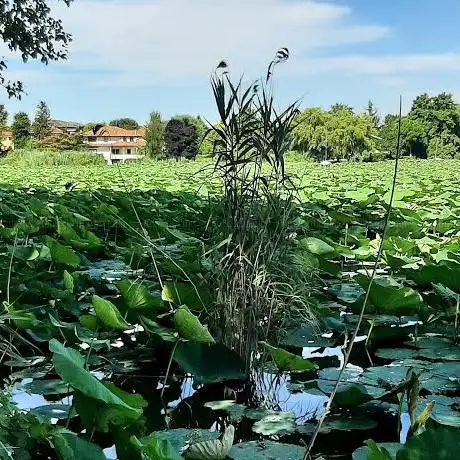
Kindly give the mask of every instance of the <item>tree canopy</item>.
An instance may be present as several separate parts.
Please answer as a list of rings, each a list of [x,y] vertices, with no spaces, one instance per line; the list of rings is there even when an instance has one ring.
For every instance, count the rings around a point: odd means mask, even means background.
[[[38,104],[34,120],[32,126],[32,130],[34,137],[38,140],[42,140],[50,134],[51,124],[51,117],[49,108],[45,101],[40,101],[40,103]]]
[[[166,154],[168,158],[173,158],[178,159],[182,157],[187,158],[195,158],[198,153],[199,147],[199,133],[196,123],[193,117],[185,116],[179,116],[171,119],[167,124],[165,130],[165,142]]]
[[[12,124],[13,138],[14,143],[16,148],[24,148],[27,142],[30,137],[31,131],[31,123],[28,115],[24,112],[19,112],[14,116],[14,120]]]
[[[117,119],[110,121],[109,125],[114,126],[116,126],[124,129],[133,130],[139,129],[139,123],[135,120],[131,118],[119,118],[121,119]]]
[[[162,120],[160,112],[153,112],[150,114],[150,118],[146,128],[145,141],[146,139],[145,153],[147,157],[152,158],[160,158],[164,156],[165,123]]]
[[[297,125],[294,131],[293,148],[298,151],[304,152],[317,159],[323,160],[336,159],[364,159],[365,155],[370,155],[375,149],[375,128],[372,120],[367,115],[355,114],[352,108],[341,104],[335,104],[329,112],[317,107],[304,110],[298,117],[296,121]]]
[[[50,8],[47,0],[0,0],[0,38],[8,47],[12,51],[20,53],[24,63],[31,59],[36,59],[45,64],[66,58],[68,45],[72,37],[64,31],[61,20],[52,17]],[[7,67],[6,61],[2,60],[0,64],[0,85],[5,88],[9,96],[20,97],[23,90],[23,83],[19,81],[10,81],[5,74]],[[68,6],[73,0],[61,0]]]

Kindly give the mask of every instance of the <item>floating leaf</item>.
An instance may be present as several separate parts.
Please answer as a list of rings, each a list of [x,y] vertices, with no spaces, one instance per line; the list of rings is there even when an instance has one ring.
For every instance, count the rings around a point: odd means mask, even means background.
[[[251,442],[240,443],[233,446],[228,456],[231,460],[276,460],[280,459],[287,460],[303,460],[305,453],[305,449],[300,446],[288,444],[284,444],[272,441],[265,441],[261,442],[257,441],[249,441]]]
[[[296,429],[295,418],[295,414],[291,412],[279,412],[265,416],[260,420],[254,423],[252,430],[256,433],[265,435],[269,436],[274,435],[283,435],[293,433]]]
[[[142,454],[142,458],[146,460],[182,460],[182,457],[176,452],[171,444],[168,440],[160,439],[155,433],[144,439],[143,437],[141,441],[135,436],[130,437],[130,441]]]
[[[246,377],[244,366],[240,358],[237,354],[221,344],[210,345],[201,343],[191,342],[183,342],[178,345],[174,354],[174,359],[181,367],[184,371],[193,375],[197,383],[215,383],[230,380],[242,379]]]
[[[235,428],[231,425],[230,425],[225,428],[225,430],[221,440],[218,439],[198,442],[193,444],[185,451],[184,456],[186,460],[222,460],[226,459],[233,444]]]
[[[265,342],[261,342],[270,352],[271,356],[277,367],[281,372],[285,371],[298,372],[315,370],[319,367],[310,361],[302,358],[302,357],[293,354],[283,349],[274,347]]]

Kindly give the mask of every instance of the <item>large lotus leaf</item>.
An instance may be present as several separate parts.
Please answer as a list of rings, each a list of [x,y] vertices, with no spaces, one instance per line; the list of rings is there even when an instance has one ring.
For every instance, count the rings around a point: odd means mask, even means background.
[[[306,249],[313,254],[321,256],[332,255],[335,253],[335,249],[331,245],[320,239],[312,237],[308,237],[310,238],[305,238],[299,241],[298,246]]]
[[[123,280],[117,283],[117,287],[118,287],[126,304],[133,309],[147,309],[155,311],[162,311],[166,308],[163,301],[160,296],[154,297],[147,288],[147,287],[139,283],[128,281],[130,280]]]
[[[73,415],[74,416],[76,415],[74,411],[72,411],[72,406],[64,404],[50,404],[42,406],[36,407],[29,411],[34,414],[44,418],[48,420],[57,419],[67,419]]]
[[[88,397],[110,405],[117,406],[140,416],[142,412],[140,409],[131,406],[105,386],[100,381],[84,368],[85,361],[78,351],[71,348],[67,348],[54,339],[49,342],[49,350],[53,353],[53,362],[56,372],[62,379],[65,382]]]
[[[187,340],[198,343],[212,344],[216,343],[214,339],[206,328],[202,325],[197,316],[196,316],[185,306],[181,306],[176,311],[174,315],[174,325],[181,338]]]
[[[65,289],[70,292],[74,292],[74,289],[75,281],[72,275],[66,270],[64,270],[63,277],[63,284]]]
[[[269,351],[279,371],[284,372],[284,371],[293,372],[299,372],[316,370],[318,366],[312,362],[301,357],[291,353],[281,348],[274,347],[265,342],[261,342]]]
[[[431,395],[421,399],[420,403],[417,407],[416,411],[416,415],[419,416],[428,404],[433,403],[434,405],[430,415],[430,418],[439,424],[442,425],[460,428],[460,397],[453,397],[442,395]]]
[[[223,460],[227,458],[233,444],[235,430],[233,426],[229,425],[225,429],[222,439],[218,439],[203,441],[190,445],[188,449],[185,451],[184,456],[186,460]]]
[[[237,354],[221,344],[210,345],[202,343],[190,342],[181,342],[177,347],[174,354],[174,359],[181,367],[184,371],[193,375],[197,383],[213,383],[236,379],[242,379],[246,377],[244,366],[240,358]]]
[[[380,349],[375,352],[375,355],[380,358],[390,360],[392,361],[397,360],[402,360],[417,357],[417,350],[412,349],[408,348],[383,348],[385,349]]]
[[[60,460],[106,460],[106,457],[99,446],[88,441],[66,430],[61,429],[52,435],[52,443]]]
[[[205,403],[205,407],[209,408],[216,411],[221,410],[227,412],[232,420],[236,422],[240,422],[245,415],[246,407],[245,405],[235,403],[235,401],[231,400],[223,400],[221,401],[216,401]]]
[[[408,287],[404,287],[392,280],[387,278],[375,278],[370,289],[369,300],[370,304],[376,308],[378,312],[382,313],[400,315],[405,315],[418,312],[423,303],[421,295],[414,290]],[[364,290],[367,290],[371,279],[365,275],[357,274],[354,279]]]
[[[168,440],[160,439],[156,433],[140,440],[134,435],[130,439],[131,444],[137,448],[142,455],[142,458],[146,460],[181,460],[184,458],[179,455]]]
[[[354,451],[352,457],[353,460],[375,460],[387,460],[385,459],[381,459],[370,456],[372,450],[367,446],[363,446]],[[390,455],[390,459],[394,460],[398,451],[404,446],[398,443],[377,443],[377,445],[380,449],[384,448]]]
[[[160,338],[162,340],[166,342],[175,343],[178,339],[178,333],[173,329],[168,328],[163,326],[152,320],[146,317],[142,316],[141,321],[144,328],[148,333]]]
[[[374,398],[368,393],[367,389],[364,385],[356,384],[347,384],[341,388],[336,394],[334,398],[334,402],[340,406],[356,406],[364,403]]]
[[[451,428],[444,427],[436,429],[430,428],[421,434],[413,437],[408,440],[404,448],[398,452],[396,459],[401,460],[451,460],[458,458],[459,442],[459,431]]]
[[[119,398],[132,408],[136,409],[140,412],[134,412],[121,407],[104,403],[89,397],[80,392],[76,392],[74,396],[73,403],[86,429],[91,432],[95,430],[103,432],[108,432],[110,423],[124,425],[138,419],[141,411],[147,404],[141,395],[129,393],[117,388],[113,383],[107,382],[102,384]]]
[[[403,272],[406,277],[411,280],[422,286],[428,287],[432,284],[442,284],[455,292],[460,293],[460,264],[452,264],[448,265],[442,264],[429,264],[421,266],[418,270],[410,269],[404,269]]]
[[[191,310],[200,311],[206,308],[210,302],[210,295],[208,290],[205,286],[200,287],[189,284],[173,282],[166,282],[163,287],[162,296],[163,301],[172,303],[176,305],[187,305]]]
[[[23,385],[22,389],[28,393],[43,395],[54,395],[67,394],[73,390],[65,383],[61,380],[54,379],[50,380],[38,380],[38,379]]]
[[[184,429],[174,429],[166,431],[160,431],[155,433],[155,435],[158,439],[168,441],[172,446],[175,452],[178,454],[189,445],[210,440],[215,440],[219,438],[219,434],[218,432],[201,429]]]
[[[52,262],[64,264],[71,266],[76,267],[80,264],[80,257],[71,249],[63,245],[54,239],[46,235],[45,240],[45,244],[49,248],[51,259],[54,261]]]
[[[38,258],[40,254],[39,254],[38,250],[34,247],[24,246],[8,246],[8,251],[12,254],[17,258],[24,261],[32,261]]]
[[[351,418],[347,418],[347,417],[343,415],[339,416],[330,417],[326,420],[325,425],[329,428],[333,430],[346,431],[352,431],[356,430],[365,431],[373,429],[377,426],[377,421],[365,416],[352,416]]]
[[[117,308],[113,303],[96,295],[92,296],[92,304],[95,310],[97,318],[106,326],[113,329],[125,330],[129,328],[129,324],[124,320]]]
[[[287,329],[280,341],[281,345],[300,348],[305,347],[327,347],[335,345],[335,340],[324,337],[321,336],[321,332],[316,328],[306,324],[304,325],[300,325],[291,329]]]
[[[303,460],[305,453],[305,448],[296,445],[279,443],[272,441],[251,441],[234,445],[231,449],[228,458],[234,460],[273,460],[277,459],[290,460]]]
[[[260,420],[254,423],[252,429],[255,433],[262,434],[268,436],[276,435],[280,435],[280,436],[292,433],[296,430],[295,418],[295,414],[292,412],[278,412],[266,416]]]

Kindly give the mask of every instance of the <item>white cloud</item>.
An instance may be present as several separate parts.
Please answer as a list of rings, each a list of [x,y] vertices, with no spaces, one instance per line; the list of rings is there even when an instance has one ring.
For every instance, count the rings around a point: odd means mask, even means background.
[[[454,53],[442,53],[440,54],[388,55],[384,56],[367,56],[351,55],[338,57],[311,59],[299,65],[298,69],[302,73],[307,66],[309,69],[309,73],[320,73],[334,71],[344,71],[361,74],[370,75],[386,75],[390,76],[399,75],[404,73],[417,72],[431,70],[437,71],[444,70],[460,70],[460,54]]]
[[[233,70],[238,73],[244,70],[250,75],[261,72],[264,65],[279,47],[288,46],[294,55],[290,65],[302,72],[302,60],[323,49],[345,45],[371,42],[389,36],[390,29],[377,25],[356,25],[351,22],[351,10],[346,7],[329,4],[322,1],[287,0],[150,0],[133,0],[129,2],[94,0],[78,0],[68,9],[58,9],[67,28],[74,35],[69,62],[63,65],[82,69],[112,71],[102,84],[139,85],[184,82],[191,78],[203,79],[207,77],[218,62],[224,58],[230,63]]]
[[[392,54],[380,56],[367,51],[373,43],[391,38],[393,30],[383,24],[357,23],[351,8],[320,0],[132,0],[77,0],[67,9],[60,1],[55,8],[56,13],[63,18],[65,27],[74,36],[68,61],[52,65],[47,69],[28,65],[12,66],[7,75],[24,81],[27,87],[44,87],[70,89],[101,91],[106,87],[114,92],[119,89],[177,84],[186,87],[205,82],[213,68],[222,59],[226,59],[235,75],[244,72],[250,79],[259,76],[267,62],[279,47],[288,46],[293,57],[281,70],[283,78],[327,75],[341,78],[342,74],[371,79],[382,87],[406,87],[414,77],[426,73],[460,69],[460,54],[453,53],[400,55]],[[360,52],[360,45],[366,45],[366,54]]]

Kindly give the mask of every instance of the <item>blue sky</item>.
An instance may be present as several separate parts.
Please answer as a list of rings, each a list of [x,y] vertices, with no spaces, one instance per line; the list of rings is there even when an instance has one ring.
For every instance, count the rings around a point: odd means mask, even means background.
[[[178,113],[201,114],[213,121],[215,114],[209,83],[210,72],[220,59],[226,59],[235,78],[243,72],[248,80],[263,75],[266,65],[278,47],[287,46],[291,51],[291,60],[279,68],[276,77],[276,93],[280,104],[301,98],[304,106],[316,105],[326,107],[336,102],[348,103],[361,111],[369,99],[374,100],[383,114],[397,110],[399,94],[403,95],[407,110],[412,99],[421,92],[452,92],[460,101],[460,0],[452,0],[124,0],[75,0],[69,9],[58,3],[53,9],[74,37],[68,61],[47,66],[30,62],[26,64],[4,51],[9,63],[9,77],[23,80],[27,93],[21,101],[2,99],[11,114],[21,109],[32,115],[40,99],[47,100],[54,118],[83,121],[96,121],[128,116],[144,122],[152,110],[160,110],[165,118]]]

